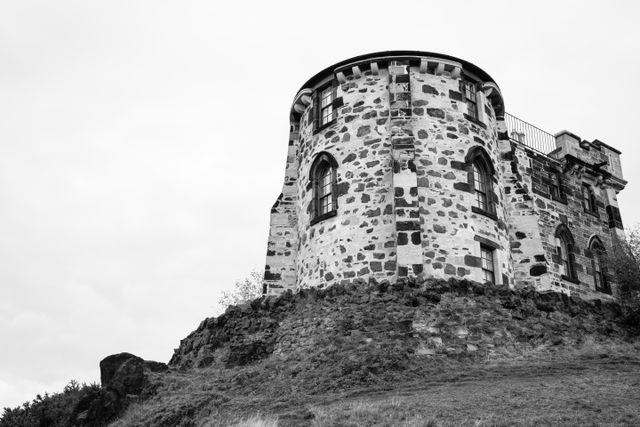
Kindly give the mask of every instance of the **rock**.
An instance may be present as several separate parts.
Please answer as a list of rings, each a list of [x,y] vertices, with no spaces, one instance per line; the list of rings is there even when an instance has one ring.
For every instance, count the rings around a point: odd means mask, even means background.
[[[435,355],[435,350],[431,349],[427,347],[423,344],[421,344],[416,350],[415,354],[418,355],[427,356],[431,356]]]
[[[93,427],[100,426],[105,426],[108,422],[112,420],[123,411],[124,407],[122,400],[114,390],[100,390],[86,396],[79,401],[73,411],[71,417],[71,425],[76,426],[89,426]]]
[[[205,356],[197,360],[195,366],[198,368],[203,368],[207,367],[211,365],[215,362],[215,357],[211,356]]]
[[[265,358],[270,354],[265,343],[261,341],[256,341],[254,342],[231,345],[229,349],[229,355],[226,362],[226,367],[241,366],[246,365],[252,362]]]
[[[500,299],[501,304],[503,308],[510,309],[515,309],[517,306],[516,298],[510,295]]]
[[[554,336],[551,341],[554,346],[562,344],[564,342],[563,338],[559,336]]]
[[[129,353],[122,353],[114,355],[108,356],[100,362],[101,378],[102,388],[114,390],[121,396],[129,394],[137,394],[142,390],[144,383],[144,369],[145,363],[143,359]]]
[[[469,332],[467,328],[462,326],[459,326],[459,327],[455,329],[454,334],[456,337],[461,338],[459,339],[466,338],[469,334]]]
[[[439,348],[443,346],[443,342],[441,338],[442,337],[430,337],[428,340],[428,344],[434,347]]]
[[[146,361],[139,357],[129,353],[121,353],[105,357],[100,363],[102,389],[86,396],[79,401],[73,411],[70,425],[77,426],[105,426],[112,420],[121,414],[127,407],[130,401],[129,396],[141,394],[147,382],[144,371],[157,372],[163,372],[169,369],[165,363],[150,361]]]

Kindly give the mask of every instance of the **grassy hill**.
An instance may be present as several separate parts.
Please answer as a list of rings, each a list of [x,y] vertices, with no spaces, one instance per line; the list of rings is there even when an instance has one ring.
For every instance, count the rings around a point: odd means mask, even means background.
[[[102,407],[97,402],[121,405],[114,426],[318,425],[399,425],[416,426],[439,425],[640,425],[640,344],[635,331],[624,322],[617,304],[589,302],[557,293],[539,294],[530,289],[515,290],[463,281],[428,280],[423,282],[374,283],[316,289],[257,299],[241,307],[230,307],[224,315],[206,320],[180,344],[166,369],[140,360],[112,368],[117,381],[103,377],[102,398],[86,399],[71,419],[79,425],[97,425],[109,417],[91,418]]]

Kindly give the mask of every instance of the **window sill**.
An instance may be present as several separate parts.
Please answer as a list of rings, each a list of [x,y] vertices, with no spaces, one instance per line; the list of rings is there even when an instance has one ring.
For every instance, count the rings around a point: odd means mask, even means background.
[[[312,219],[310,222],[310,225],[313,225],[324,220],[337,215],[337,210],[333,210],[325,213]]]
[[[487,128],[486,124],[485,124],[472,116],[468,115],[470,114],[463,113],[464,118],[471,122],[476,124],[482,127],[482,128],[487,129]]]
[[[551,195],[551,198],[552,200],[566,205],[567,204],[567,200],[566,197],[559,197]]]
[[[497,221],[497,219],[498,219],[496,214],[486,210],[481,209],[476,206],[472,206],[471,208],[472,212],[482,215]]]
[[[603,293],[608,295],[612,295],[612,292],[610,288],[605,289],[601,288],[596,288],[595,290],[598,292]]]
[[[578,279],[576,278],[572,278],[568,276],[564,275],[561,276],[562,280],[576,284],[578,284],[580,283]]]
[[[336,123],[337,119],[335,117],[334,119],[328,122],[314,130],[313,134],[315,135],[316,134]]]
[[[599,219],[600,217],[598,213],[597,212],[585,209],[584,208],[584,212]]]

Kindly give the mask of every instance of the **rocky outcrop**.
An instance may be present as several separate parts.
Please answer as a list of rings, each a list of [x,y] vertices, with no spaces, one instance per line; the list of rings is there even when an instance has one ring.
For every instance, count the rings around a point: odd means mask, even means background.
[[[166,364],[153,361],[146,361],[139,357],[129,353],[121,353],[106,357],[100,362],[101,382],[102,388],[80,400],[73,412],[72,421],[74,426],[101,426],[106,425],[124,411],[131,401],[142,395],[150,384],[148,377],[150,372],[163,372],[169,368]]]
[[[196,330],[183,340],[168,365],[179,369],[200,368],[210,366],[227,367],[244,365],[274,356],[283,363],[298,363],[330,349],[347,354],[367,348],[392,348],[400,360],[415,358],[441,359],[449,357],[473,359],[504,357],[541,346],[578,345],[590,334],[598,340],[623,340],[629,333],[621,323],[619,306],[611,302],[589,301],[555,292],[539,293],[531,289],[512,289],[462,280],[401,281],[395,284],[375,282],[337,285],[324,289],[303,289],[297,294],[287,292],[279,296],[262,297],[242,306],[232,306],[221,316],[204,320]]]

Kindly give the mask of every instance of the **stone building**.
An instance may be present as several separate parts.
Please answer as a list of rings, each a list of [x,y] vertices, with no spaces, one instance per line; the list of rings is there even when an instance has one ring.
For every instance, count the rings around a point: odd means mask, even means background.
[[[579,294],[586,298],[609,299],[617,286],[607,270],[605,256],[615,237],[624,233],[615,195],[624,187],[618,150],[598,140],[586,141],[566,130],[552,135],[506,113],[500,88],[486,72],[471,63],[447,55],[413,51],[391,51],[364,55],[340,62],[315,75],[301,87],[292,104],[289,144],[283,189],[272,209],[264,281],[265,293],[276,294],[288,289],[374,279],[394,280],[407,277],[466,278],[471,280]]]

